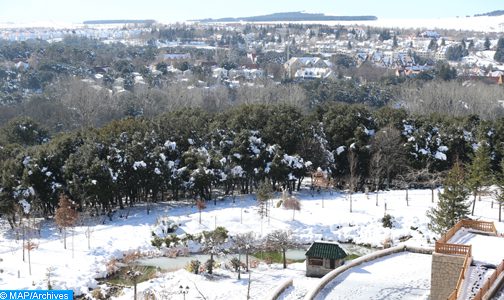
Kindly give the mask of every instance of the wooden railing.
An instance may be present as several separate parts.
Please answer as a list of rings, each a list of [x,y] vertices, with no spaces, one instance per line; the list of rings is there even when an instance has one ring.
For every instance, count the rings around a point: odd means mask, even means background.
[[[455,233],[463,227],[465,228],[469,228],[482,231],[487,232],[493,233],[497,235],[497,231],[493,222],[482,221],[463,219],[458,222],[443,235],[437,242],[446,243],[455,235]]]
[[[460,255],[465,256],[469,255],[470,256],[472,255],[471,250],[471,246],[469,245],[451,244],[447,243],[443,243],[436,241],[435,246],[435,251],[436,253],[452,255]]]
[[[481,300],[485,294],[489,291],[490,288],[494,283],[499,275],[504,272],[504,260],[503,260],[492,274],[485,282],[473,299],[474,300]]]
[[[438,242],[443,243],[445,243],[452,238],[455,234],[462,226],[462,221],[459,221],[442,236],[438,241]]]
[[[459,221],[462,222],[462,227],[469,228],[481,231],[497,234],[495,226],[493,222],[482,221],[470,220],[463,220]]]
[[[458,222],[443,235],[435,244],[435,252],[438,253],[452,255],[465,255],[464,263],[461,269],[456,287],[449,296],[447,300],[456,300],[460,295],[461,289],[467,270],[469,267],[472,260],[472,247],[468,245],[455,244],[447,243],[456,233],[459,230],[463,227],[490,233],[497,235],[497,231],[493,222],[470,220],[465,219]],[[504,259],[503,261],[492,275],[485,283],[473,299],[476,300],[481,300],[483,296],[490,288],[497,278],[504,270]]]
[[[470,248],[465,257],[463,266],[462,266],[456,286],[453,292],[449,295],[448,300],[457,300],[460,295],[462,285],[465,278],[465,276],[470,265],[472,260],[471,252]]]

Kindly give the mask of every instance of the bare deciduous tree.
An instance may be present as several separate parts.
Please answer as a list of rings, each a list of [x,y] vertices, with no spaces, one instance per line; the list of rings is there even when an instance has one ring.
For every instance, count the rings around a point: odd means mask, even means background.
[[[255,236],[256,235],[252,232],[246,232],[248,233],[237,234],[234,238],[235,247],[241,252],[242,250],[245,254],[246,258],[246,271],[249,271],[249,254],[253,251],[258,248],[258,244],[257,246],[258,241]]]
[[[422,84],[420,87],[416,84],[402,87],[400,97],[402,105],[412,114],[429,115],[429,114],[443,112],[452,116],[465,116],[474,114],[480,116],[485,119],[493,119],[500,117],[504,114],[504,109],[498,101],[502,99],[502,89],[500,86],[471,81],[461,83],[456,81],[434,81]]]
[[[352,212],[352,195],[356,188],[360,178],[360,176],[358,172],[358,154],[356,149],[352,147],[351,146],[348,152],[348,159],[350,172],[349,177],[349,194],[350,208],[350,212]]]
[[[199,214],[199,224],[201,224],[201,214],[202,210],[206,208],[206,204],[204,200],[197,200],[196,203],[196,207],[198,208]]]
[[[290,231],[276,230],[266,236],[265,243],[265,247],[273,250],[277,250],[282,252],[283,262],[283,268],[285,269],[287,265],[286,260],[286,256],[285,254],[288,249],[293,248],[297,246],[297,244],[294,240]]]
[[[293,212],[292,220],[294,220],[295,216],[295,211],[298,210],[298,211],[301,210],[301,205],[300,201],[296,198],[292,196],[288,196],[283,200],[283,204],[284,208],[289,209],[291,209]]]
[[[68,227],[72,227],[76,224],[78,216],[78,212],[77,211],[75,205],[66,195],[62,194],[59,199],[59,206],[56,211],[55,218],[57,225],[62,229],[64,236],[64,249],[67,249],[66,240],[66,233]]]

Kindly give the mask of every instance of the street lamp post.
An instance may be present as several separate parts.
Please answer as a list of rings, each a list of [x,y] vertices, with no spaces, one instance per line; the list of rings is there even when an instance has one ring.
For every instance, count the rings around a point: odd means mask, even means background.
[[[183,299],[185,300],[186,298],[186,294],[188,294],[189,290],[189,286],[187,286],[184,288],[181,284],[179,287],[179,293],[183,295]]]

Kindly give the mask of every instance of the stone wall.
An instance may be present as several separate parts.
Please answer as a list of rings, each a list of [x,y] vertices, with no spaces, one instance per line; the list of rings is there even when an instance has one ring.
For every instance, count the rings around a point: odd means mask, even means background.
[[[430,300],[446,300],[450,294],[456,288],[457,282],[463,267],[465,256],[461,256],[433,253],[432,256],[431,283],[431,287]]]
[[[343,259],[335,260],[334,262],[335,268],[330,268],[330,259],[324,258],[323,261],[323,266],[311,265],[310,266],[309,259],[308,257],[305,262],[306,266],[306,276],[309,277],[316,277],[320,278],[324,276],[336,268],[344,264],[344,260]]]

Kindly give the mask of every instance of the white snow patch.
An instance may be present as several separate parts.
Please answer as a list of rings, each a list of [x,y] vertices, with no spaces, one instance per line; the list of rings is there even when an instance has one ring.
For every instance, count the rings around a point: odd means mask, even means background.
[[[143,161],[136,161],[135,163],[134,161],[133,168],[135,170],[136,170],[140,168],[145,168],[147,166],[145,162]]]
[[[339,146],[336,150],[336,154],[339,155],[345,151],[346,147],[344,146]]]
[[[23,199],[18,202],[21,206],[22,206],[24,214],[29,214],[30,212],[31,207],[30,203],[29,203],[24,199]]]

